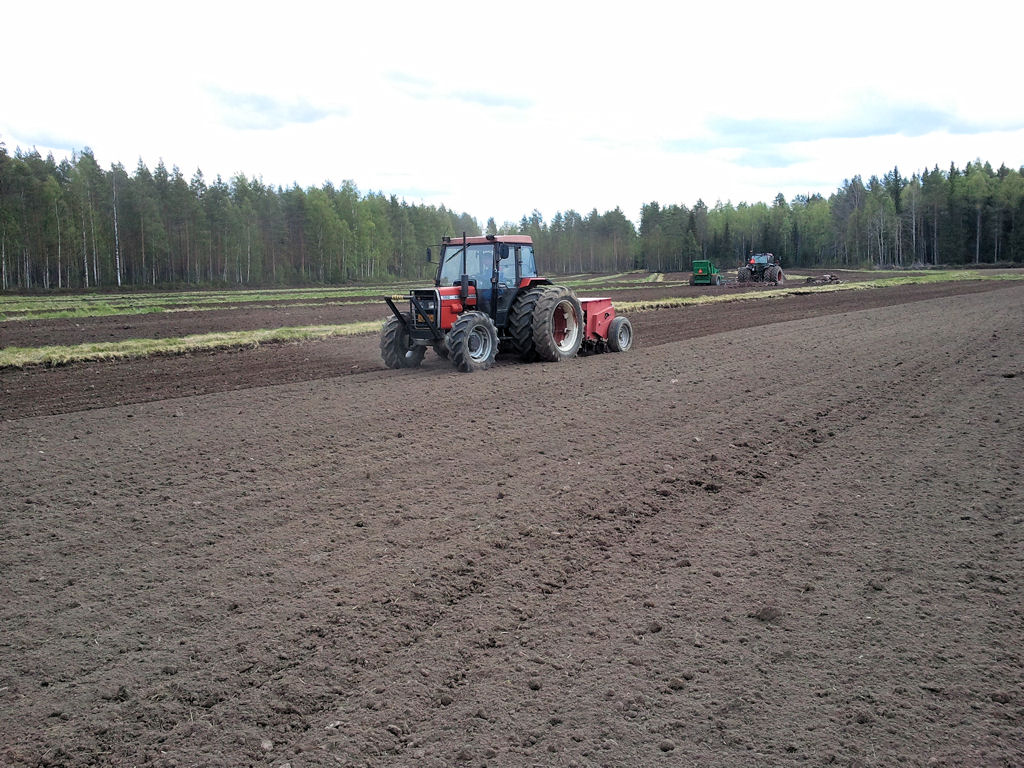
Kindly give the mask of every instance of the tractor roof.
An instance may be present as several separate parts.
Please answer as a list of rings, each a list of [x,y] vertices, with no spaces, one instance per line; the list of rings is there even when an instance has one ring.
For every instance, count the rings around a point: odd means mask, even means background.
[[[532,237],[525,235],[486,235],[484,236],[470,236],[466,237],[467,244],[485,244],[494,242],[514,244],[532,245]],[[446,237],[441,238],[444,244],[462,245],[462,237]]]

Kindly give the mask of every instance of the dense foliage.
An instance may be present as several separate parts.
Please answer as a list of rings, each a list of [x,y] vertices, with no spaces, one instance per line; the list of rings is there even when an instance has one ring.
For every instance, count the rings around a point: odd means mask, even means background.
[[[176,166],[169,172],[162,162],[152,172],[140,161],[132,176],[119,163],[104,171],[88,149],[57,164],[53,157],[17,150],[12,157],[0,143],[0,290],[191,285],[278,285],[428,277],[432,269],[422,258],[426,247],[446,234],[479,233],[482,227],[474,218],[439,207],[411,204],[380,192],[362,195],[352,182],[315,188],[274,188],[241,175],[208,184],[199,170],[187,181]],[[638,228],[620,209],[601,213],[558,212],[549,223],[537,211],[500,227],[489,219],[486,232],[520,232],[534,236],[543,269],[551,273],[601,272],[629,270],[687,271],[693,258],[710,258],[728,269],[751,250],[773,251],[789,266],[852,266],[1024,261],[1024,182],[1020,171],[977,162],[961,170],[953,166],[904,177],[896,169],[865,184],[859,176],[847,181],[827,199],[818,195],[750,204],[643,205]]]

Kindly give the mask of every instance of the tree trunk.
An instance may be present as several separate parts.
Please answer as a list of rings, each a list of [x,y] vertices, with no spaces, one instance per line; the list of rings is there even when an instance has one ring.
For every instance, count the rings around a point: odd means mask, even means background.
[[[980,244],[982,209],[981,204],[976,207],[977,214],[976,217],[976,242],[974,262],[977,265],[980,261]]]
[[[117,213],[116,174],[113,178],[113,218],[115,246],[114,251],[117,286],[120,288],[122,284],[121,257],[119,243],[119,231]]]
[[[96,241],[94,209],[92,202],[91,194],[90,192],[89,201],[90,225],[92,240],[93,274],[93,285],[99,287],[98,259]]]
[[[81,210],[82,228],[82,240],[83,272],[83,288],[89,288],[88,263],[87,243],[86,230],[85,213],[84,208]]]
[[[54,204],[55,216],[57,231],[58,246],[57,251],[57,266],[58,288],[63,288],[62,263],[62,252],[61,231],[59,213],[57,203],[55,199]]]
[[[144,217],[140,213],[140,229],[141,251],[141,269],[138,277],[136,281],[139,285],[144,285],[146,266],[145,233]]]
[[[997,214],[994,232],[993,257],[993,263],[997,263],[999,260],[1003,213],[1001,209]]]

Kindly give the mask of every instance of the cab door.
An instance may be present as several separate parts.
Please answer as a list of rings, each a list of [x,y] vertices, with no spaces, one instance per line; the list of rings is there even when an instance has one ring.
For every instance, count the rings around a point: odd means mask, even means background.
[[[507,245],[503,244],[498,247],[497,257],[499,258],[498,267],[497,304],[495,321],[499,328],[506,326],[508,313],[518,293],[518,286],[521,276],[520,261],[521,255],[519,246]],[[502,257],[503,253],[508,255]]]

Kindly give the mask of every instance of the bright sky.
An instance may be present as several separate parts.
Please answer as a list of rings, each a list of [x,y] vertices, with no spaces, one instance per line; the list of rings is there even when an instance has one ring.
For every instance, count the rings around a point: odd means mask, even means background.
[[[104,169],[120,161],[131,174],[141,158],[152,171],[160,159],[189,178],[200,168],[208,181],[241,173],[271,185],[311,187],[352,180],[362,193],[377,191],[503,223],[538,210],[547,222],[559,211],[621,210],[635,222],[644,203],[772,202],[776,195],[831,194],[849,177],[880,175],[898,165],[902,174],[979,159],[1019,169],[1024,163],[1024,100],[1020,96],[1019,34],[1024,12],[1016,3],[975,0],[967,5],[919,0],[832,2],[572,2],[304,2],[60,2],[0,11],[5,30],[0,51],[0,138],[12,155],[17,148],[63,157],[89,146]]]

